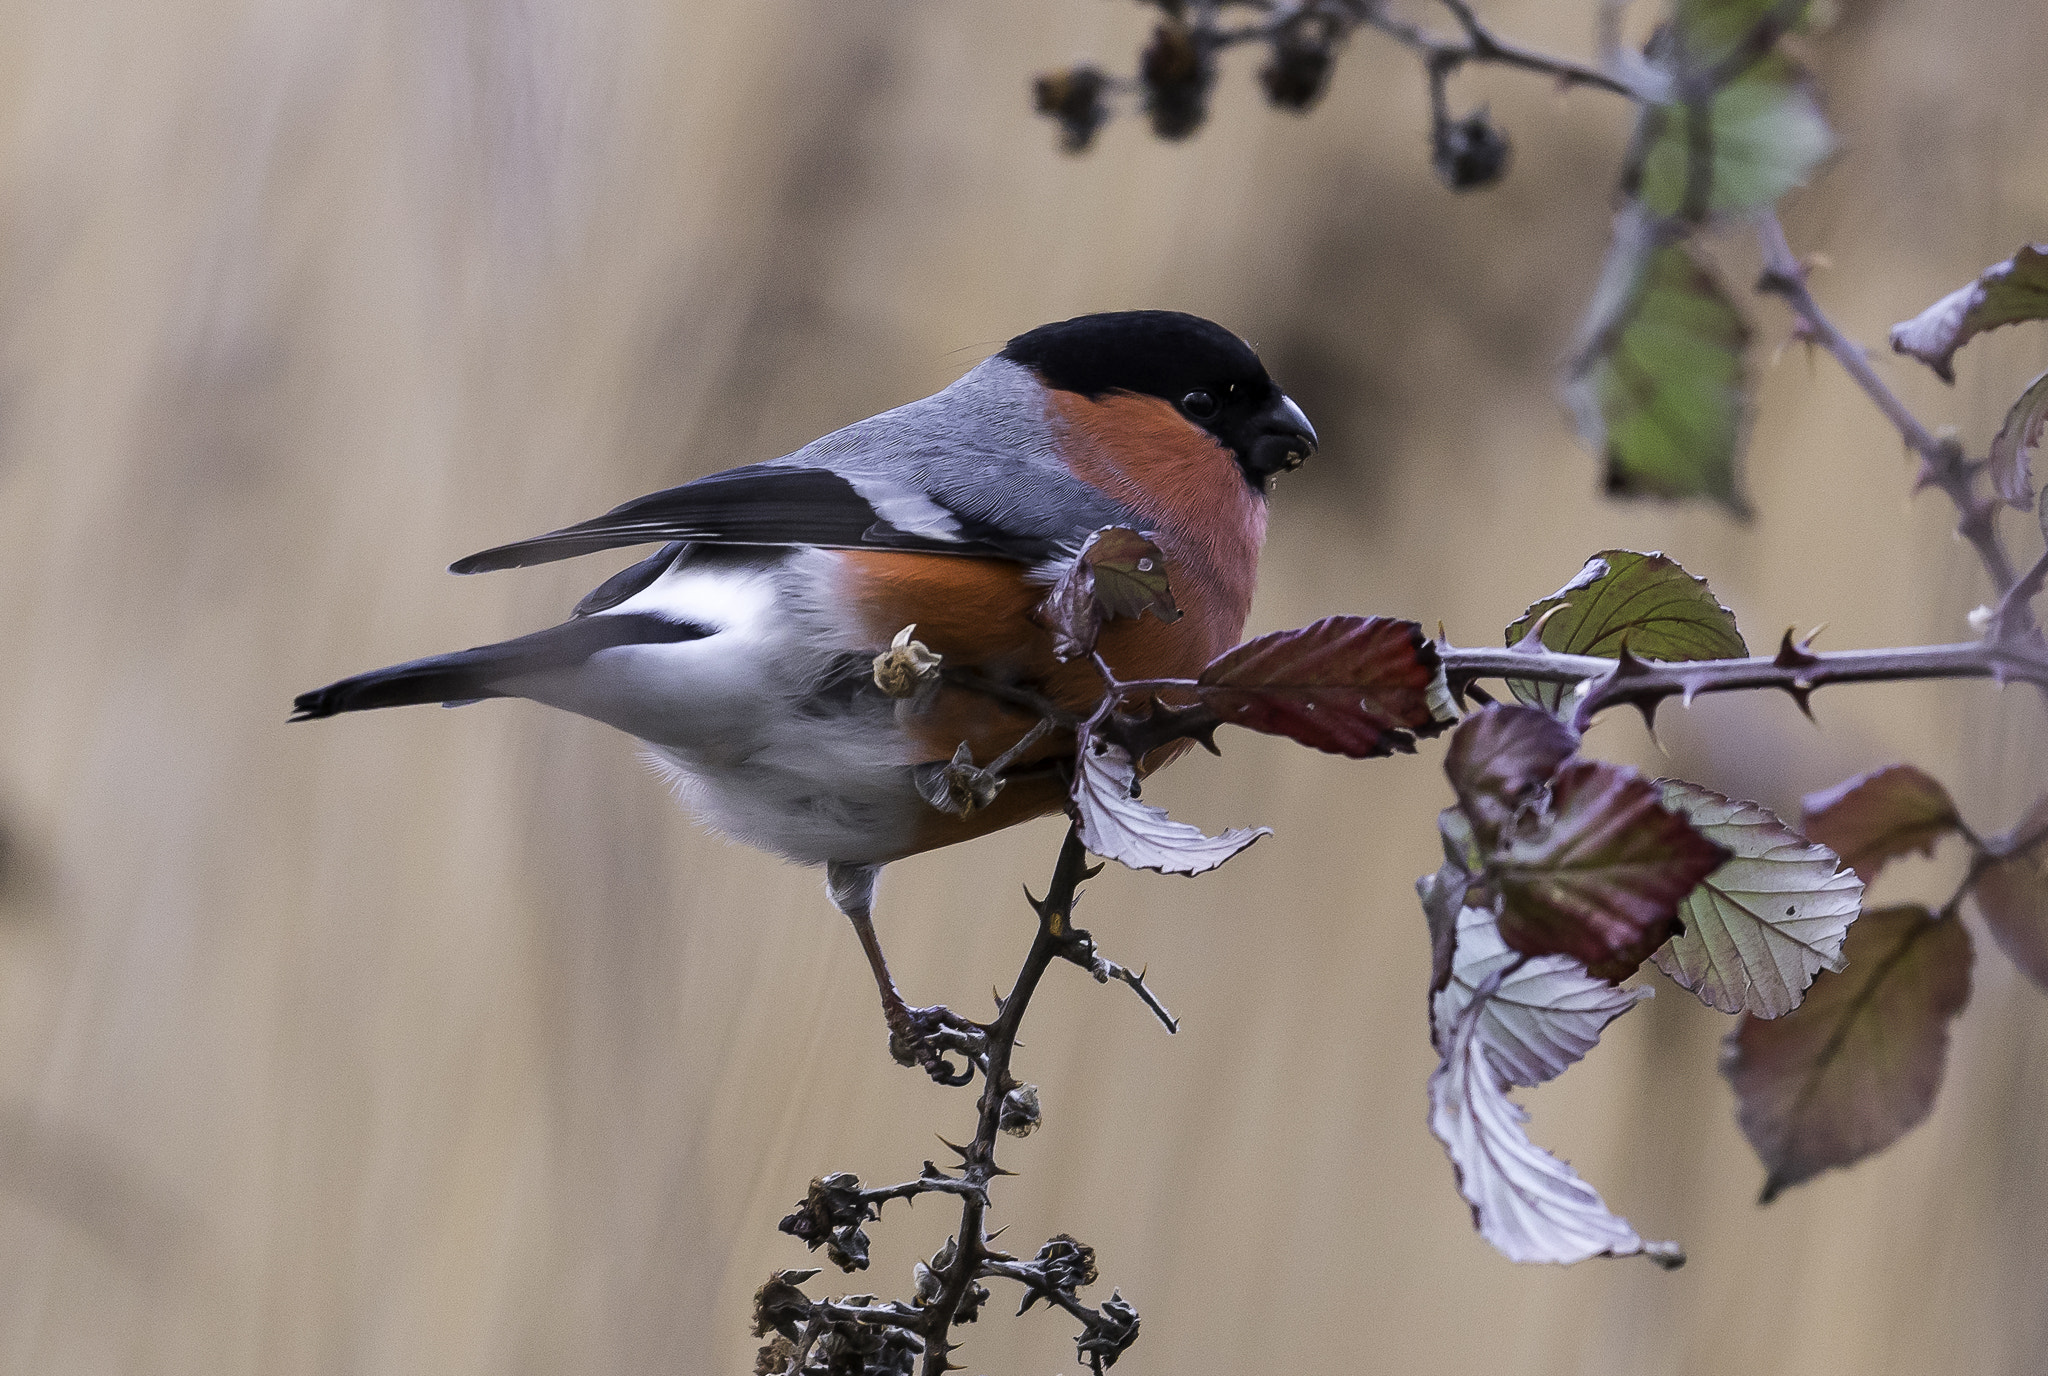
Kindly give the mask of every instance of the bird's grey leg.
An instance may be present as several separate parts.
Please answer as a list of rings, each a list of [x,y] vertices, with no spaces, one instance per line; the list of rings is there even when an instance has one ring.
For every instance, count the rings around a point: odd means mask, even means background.
[[[876,980],[889,1033],[891,1053],[902,1065],[921,1065],[933,1078],[949,1084],[963,1084],[973,1077],[972,1065],[960,1072],[942,1056],[945,1050],[961,1050],[972,1056],[981,1039],[981,1029],[942,1007],[911,1008],[902,997],[890,973],[872,921],[872,906],[881,866],[834,862],[826,866],[828,896],[853,925]]]

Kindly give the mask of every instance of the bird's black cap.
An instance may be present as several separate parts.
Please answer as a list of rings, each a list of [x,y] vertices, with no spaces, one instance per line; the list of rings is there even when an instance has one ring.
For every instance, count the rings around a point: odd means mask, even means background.
[[[1162,398],[1229,449],[1251,484],[1264,492],[1273,474],[1298,466],[1316,446],[1316,436],[1304,416],[1273,382],[1255,351],[1235,334],[1201,317],[1174,311],[1131,311],[1088,315],[1043,326],[1011,339],[999,356],[1032,369],[1047,386],[1096,399],[1108,394],[1125,393]]]
[[[1033,369],[1047,385],[1095,398],[1117,391],[1156,396],[1178,404],[1189,391],[1236,385],[1261,392],[1273,386],[1255,351],[1230,331],[1204,318],[1180,312],[1150,310],[1093,314],[1041,326],[1010,340],[1000,356]]]

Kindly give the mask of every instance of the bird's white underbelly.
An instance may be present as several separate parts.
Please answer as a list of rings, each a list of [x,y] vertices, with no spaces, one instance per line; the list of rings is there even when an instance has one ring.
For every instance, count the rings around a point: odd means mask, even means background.
[[[597,616],[651,613],[707,629],[703,638],[608,647],[576,667],[531,675],[506,687],[510,692],[608,723],[642,740],[649,762],[700,819],[727,836],[805,862],[873,863],[904,850],[926,806],[912,783],[913,748],[896,723],[894,703],[845,675],[864,647],[832,610],[837,554],[801,549],[777,561],[748,564],[684,561],[639,593]]]

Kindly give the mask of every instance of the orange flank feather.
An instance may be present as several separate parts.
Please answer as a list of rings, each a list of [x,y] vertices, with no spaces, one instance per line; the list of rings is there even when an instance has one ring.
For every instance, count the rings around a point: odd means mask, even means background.
[[[1162,400],[1118,394],[1094,402],[1071,393],[1054,393],[1054,415],[1068,428],[1063,444],[1076,473],[1136,512],[1165,555],[1171,589],[1183,616],[1169,625],[1150,615],[1107,622],[1096,648],[1119,678],[1193,677],[1209,660],[1237,643],[1248,615],[1266,520],[1265,503],[1221,446]],[[950,666],[1038,692],[1081,716],[1093,710],[1103,690],[1101,676],[1086,658],[1062,665],[1052,654],[1052,635],[1031,618],[1048,589],[1015,563],[931,554],[849,550],[840,554],[850,601],[876,654],[906,625]],[[1037,720],[1030,712],[948,683],[928,705],[898,711],[921,761],[949,760],[963,740],[983,765],[1016,743]],[[1073,750],[1072,736],[1058,732],[1016,763],[993,805],[962,818],[932,810],[905,855],[981,835],[1060,808],[1066,788],[1047,762]],[[1157,768],[1180,751],[1158,751],[1147,763]]]

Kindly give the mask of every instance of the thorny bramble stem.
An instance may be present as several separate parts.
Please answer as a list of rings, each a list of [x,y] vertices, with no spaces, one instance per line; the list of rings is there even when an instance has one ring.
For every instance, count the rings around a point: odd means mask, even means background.
[[[918,1179],[865,1191],[847,1174],[822,1177],[780,1229],[826,1251],[843,1270],[866,1267],[868,1242],[862,1230],[887,1202],[937,1193],[958,1196],[962,1210],[956,1237],[919,1272],[917,1299],[907,1303],[865,1295],[809,1300],[798,1287],[817,1272],[776,1272],[756,1298],[756,1332],[780,1331],[783,1336],[762,1351],[764,1368],[789,1376],[817,1370],[813,1358],[831,1365],[851,1353],[887,1353],[890,1363],[916,1361],[924,1376],[950,1371],[953,1325],[973,1321],[988,1292],[977,1282],[997,1277],[1025,1285],[1027,1309],[1041,1298],[1081,1320],[1084,1329],[1076,1340],[1080,1359],[1098,1374],[1130,1345],[1139,1331],[1139,1314],[1115,1292],[1097,1309],[1079,1300],[1075,1291],[1096,1281],[1092,1250],[1064,1235],[1054,1238],[1029,1262],[994,1249],[986,1226],[990,1183],[1005,1172],[995,1158],[1000,1133],[1028,1131],[1037,1118],[1035,1092],[1009,1073],[1019,1030],[1044,971],[1057,959],[1076,963],[1101,982],[1127,982],[1171,1032],[1178,1025],[1137,973],[1097,955],[1091,935],[1071,923],[1078,887],[1101,868],[1088,866],[1077,826],[1069,827],[1044,899],[1028,898],[1038,918],[1037,931],[1017,977],[991,1023],[972,1026],[979,1038],[970,1059],[984,1077],[974,1136],[967,1146],[951,1146],[961,1159],[957,1176],[927,1161]]]
[[[1818,687],[1844,683],[1974,678],[2029,682],[2048,689],[2048,647],[2029,637],[1890,649],[1813,652],[1809,641],[1795,641],[1789,630],[1776,656],[1670,662],[1641,660],[1625,653],[1619,659],[1512,647],[1490,648],[1460,647],[1440,642],[1436,648],[1452,691],[1464,694],[1478,678],[1587,685],[1575,712],[1580,729],[1598,712],[1621,704],[1651,711],[1665,698],[1678,697],[1688,702],[1699,694],[1762,689],[1785,690],[1801,703]],[[1193,691],[1199,687],[1193,679],[1151,679],[1120,682],[1113,690],[1117,697]]]
[[[1421,26],[1388,13],[1384,0],[1367,0],[1362,6],[1342,3],[1326,6],[1382,33],[1421,56],[1434,76],[1439,70],[1445,74],[1466,63],[1503,65],[1551,76],[1564,85],[1585,85],[1644,102],[1654,97],[1619,76],[1599,68],[1517,45],[1494,35],[1465,0],[1441,0],[1465,33],[1463,42],[1434,35]],[[1269,21],[1276,27],[1284,20]]]
[[[951,1324],[968,1289],[979,1276],[990,1274],[991,1259],[984,1230],[988,1183],[999,1173],[995,1153],[1004,1098],[1016,1083],[1008,1073],[1019,1027],[1044,971],[1071,946],[1071,915],[1079,885],[1098,870],[1087,865],[1077,827],[1069,828],[1044,899],[1030,900],[1039,918],[1039,928],[997,1019],[989,1025],[976,1136],[963,1153],[962,1181],[975,1188],[963,1194],[956,1250],[950,1266],[942,1273],[939,1298],[924,1311],[920,1335],[925,1339],[924,1376],[939,1376],[948,1369]],[[1074,1312],[1086,1322],[1100,1315],[1081,1305]]]
[[[1801,333],[1824,346],[1898,430],[1908,446],[1921,458],[1917,487],[1937,486],[1948,495],[1959,513],[1958,532],[1975,547],[1995,590],[2003,597],[2019,581],[1994,524],[1996,502],[1976,491],[1976,479],[1982,465],[1969,463],[1958,440],[1933,434],[1872,368],[1864,349],[1846,336],[1822,311],[1806,283],[1806,268],[1792,251],[1776,214],[1767,212],[1757,219],[1765,267],[1758,290],[1784,297],[1798,318]]]

